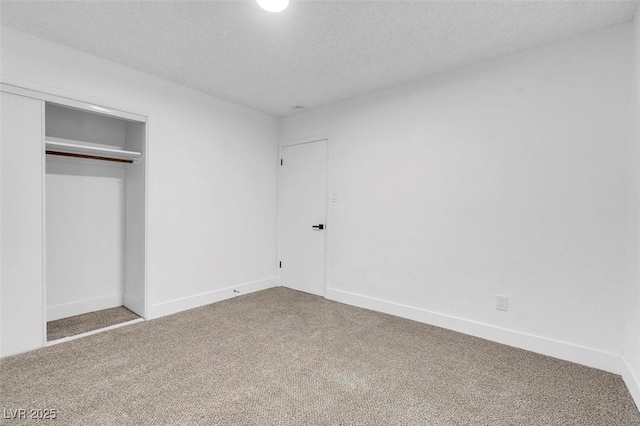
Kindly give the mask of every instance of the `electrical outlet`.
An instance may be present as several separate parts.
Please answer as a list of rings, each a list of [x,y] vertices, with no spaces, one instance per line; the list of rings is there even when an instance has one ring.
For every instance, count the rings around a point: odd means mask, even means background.
[[[507,311],[508,309],[508,297],[506,296],[497,295],[496,304],[496,309],[498,310]]]

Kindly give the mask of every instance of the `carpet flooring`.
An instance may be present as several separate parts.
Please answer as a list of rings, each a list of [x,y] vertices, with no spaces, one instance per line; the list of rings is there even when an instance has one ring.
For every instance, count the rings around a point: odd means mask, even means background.
[[[4,359],[0,364],[0,405],[5,409],[57,409],[57,425],[175,425],[256,424],[482,425],[640,425],[640,416],[620,376],[412,321],[328,301],[322,298],[283,288],[274,288],[150,321],[139,323]],[[28,421],[3,420],[11,425]],[[34,421],[37,425],[55,422]]]
[[[47,325],[47,340],[50,341],[91,331],[133,320],[140,318],[139,316],[125,307],[121,306],[70,317],[48,322]]]

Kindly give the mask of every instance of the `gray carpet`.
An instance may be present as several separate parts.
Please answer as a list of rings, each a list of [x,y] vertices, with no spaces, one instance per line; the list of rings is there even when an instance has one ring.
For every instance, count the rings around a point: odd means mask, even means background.
[[[50,341],[91,331],[140,318],[139,316],[125,307],[121,306],[70,317],[48,322],[47,325],[47,340]]]
[[[640,415],[619,376],[427,325],[337,303],[284,288],[274,288],[170,316],[109,331],[3,360],[0,366],[0,408],[57,409],[57,425],[163,425],[266,424],[299,425],[304,424],[517,425],[640,425]],[[35,421],[38,425],[55,422]]]

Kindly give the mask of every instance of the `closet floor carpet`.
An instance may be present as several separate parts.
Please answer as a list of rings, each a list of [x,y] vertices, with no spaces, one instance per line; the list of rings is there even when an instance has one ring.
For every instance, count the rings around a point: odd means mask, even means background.
[[[150,321],[143,322],[4,359],[0,364],[0,405],[5,409],[56,409],[58,425],[144,425],[285,424],[538,425],[640,425],[640,416],[620,376],[447,330],[329,301],[322,298],[283,288],[274,288]],[[28,422],[5,420],[8,424]]]
[[[47,340],[50,341],[76,335],[133,320],[140,318],[139,316],[123,306],[121,306],[70,317],[48,322],[47,325]]]

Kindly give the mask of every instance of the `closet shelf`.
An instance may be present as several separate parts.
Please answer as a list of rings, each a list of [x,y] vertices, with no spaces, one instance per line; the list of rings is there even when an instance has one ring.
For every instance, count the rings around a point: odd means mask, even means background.
[[[52,155],[71,156],[71,157],[95,159],[100,160],[121,162],[128,163],[134,163],[141,156],[141,152],[123,150],[118,148],[108,148],[78,141],[47,137],[45,140],[45,145],[46,153]]]

